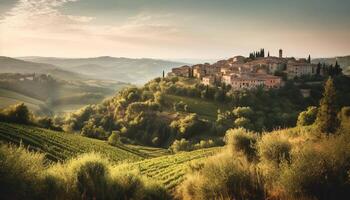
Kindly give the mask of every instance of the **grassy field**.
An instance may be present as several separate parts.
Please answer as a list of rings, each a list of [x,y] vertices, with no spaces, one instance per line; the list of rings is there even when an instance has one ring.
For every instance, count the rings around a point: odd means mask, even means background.
[[[173,103],[181,101],[188,105],[189,109],[189,112],[196,113],[201,117],[205,119],[212,120],[216,120],[217,116],[217,112],[219,108],[221,111],[225,111],[233,108],[225,104],[221,104],[213,101],[209,101],[197,98],[184,97],[180,96],[170,95],[166,95],[165,97],[165,101],[172,105]]]

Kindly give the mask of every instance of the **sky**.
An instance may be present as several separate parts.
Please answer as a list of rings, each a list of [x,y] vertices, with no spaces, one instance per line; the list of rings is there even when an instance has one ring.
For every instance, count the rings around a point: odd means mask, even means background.
[[[87,57],[108,56],[141,58],[139,57],[170,59],[182,59],[187,58],[206,59],[225,58],[240,55],[247,56],[252,51],[264,48],[272,55],[277,55],[279,48],[283,49],[286,56],[307,57],[310,53],[312,57],[328,57],[350,55],[350,0],[344,0],[208,0],[0,0],[0,55],[13,57],[28,56],[73,57]]]

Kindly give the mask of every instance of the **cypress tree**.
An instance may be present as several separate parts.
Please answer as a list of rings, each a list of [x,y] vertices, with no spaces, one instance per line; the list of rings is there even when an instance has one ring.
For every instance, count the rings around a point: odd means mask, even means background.
[[[342,70],[340,66],[336,60],[336,62],[334,68],[334,74],[336,75],[340,75],[342,72]]]
[[[316,74],[319,75],[321,74],[321,65],[320,61],[317,65]]]
[[[309,64],[310,62],[311,64],[311,55],[309,55],[307,60]]]
[[[339,121],[337,117],[338,109],[338,107],[336,101],[336,92],[332,78],[329,78],[325,84],[325,89],[323,94],[323,98],[320,101],[320,106],[318,112],[316,121],[316,125],[319,131],[323,133],[334,133],[337,129],[339,126]]]

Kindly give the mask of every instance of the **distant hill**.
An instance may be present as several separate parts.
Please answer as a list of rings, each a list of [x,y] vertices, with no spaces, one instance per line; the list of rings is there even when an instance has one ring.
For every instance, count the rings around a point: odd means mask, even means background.
[[[43,57],[25,57],[19,58],[24,60],[34,62],[45,63],[57,66],[64,70],[67,70],[85,75],[91,76],[97,79],[106,79],[115,80],[137,84],[143,84],[149,80],[162,75],[162,71],[169,72],[171,68],[180,66],[185,64],[185,63],[170,61],[154,59],[150,59],[146,58],[137,59],[118,57],[111,57],[105,56],[107,57],[83,58],[65,58]]]
[[[337,60],[339,64],[342,68],[344,73],[348,75],[350,75],[350,55],[348,56],[337,57],[329,58],[318,58],[311,60],[313,61],[311,62],[316,64],[320,62],[321,63],[332,64],[334,65]]]
[[[34,62],[21,60],[8,57],[0,56],[0,73],[30,73],[45,74],[49,74],[55,77],[56,78],[60,78],[64,77],[65,80],[82,79],[84,78],[84,76],[77,73],[61,69],[51,64],[42,63],[38,63]]]

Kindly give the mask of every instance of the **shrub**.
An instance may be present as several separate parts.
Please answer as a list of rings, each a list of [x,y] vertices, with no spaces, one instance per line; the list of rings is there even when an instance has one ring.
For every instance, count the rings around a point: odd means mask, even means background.
[[[250,160],[254,158],[256,154],[255,144],[256,144],[258,138],[256,133],[250,132],[242,128],[237,128],[239,129],[231,129],[226,132],[225,139],[227,145],[230,151],[235,152],[241,152]]]
[[[259,173],[255,169],[254,165],[250,164],[244,157],[238,157],[233,160],[231,154],[221,154],[223,155],[218,155],[210,159],[205,163],[203,168],[198,172],[188,175],[186,179],[177,189],[177,196],[182,199],[200,200],[203,199],[235,199],[239,200],[248,199],[264,199],[264,192]]]
[[[0,148],[0,199],[36,199],[38,194],[40,191],[40,174],[44,169],[44,155],[36,153],[30,152],[22,147],[17,148],[19,147],[1,145]]]
[[[340,112],[339,111],[338,117],[341,123],[341,131],[345,132],[350,133],[350,107],[343,107]]]
[[[313,124],[315,122],[317,114],[317,107],[311,106],[312,107],[308,107],[306,111],[301,112],[298,117],[297,124],[299,126],[304,126]]]
[[[304,146],[299,152],[293,152],[292,157],[291,164],[283,166],[279,182],[283,187],[286,197],[298,199],[301,197],[307,197],[310,199],[317,199],[321,200],[332,199],[348,199],[350,195],[350,180],[349,176],[350,168],[350,139],[348,135],[344,135],[337,138],[332,138],[324,140],[316,145],[312,143]]]
[[[288,139],[282,135],[278,134],[276,134],[270,133],[272,134],[267,134],[263,135],[261,139],[257,144],[258,154],[262,162],[272,162],[276,164],[280,164],[283,160],[290,160],[290,153],[292,146]]]
[[[193,148],[196,149],[210,148],[211,147],[217,146],[217,144],[212,140],[206,140],[208,141],[204,140],[202,140],[198,143],[193,145]]]
[[[180,139],[182,140],[175,140],[172,145],[171,145],[169,149],[173,152],[187,151],[189,151],[193,149],[192,145],[191,144],[188,140],[184,139]]]
[[[188,110],[188,105],[186,104],[182,101],[178,102],[175,102],[173,105],[173,106],[174,111],[180,111],[187,112]]]
[[[108,190],[107,192],[107,187],[108,175],[109,171],[108,166],[104,164],[106,163],[93,161],[89,161],[81,165],[79,169],[77,169],[77,180],[76,178],[77,183],[77,187],[81,195],[82,199],[103,199],[106,197]]]
[[[113,146],[115,146],[119,144],[120,142],[120,132],[118,131],[113,131],[112,133],[108,138],[108,143]]]
[[[197,114],[191,114],[187,116],[178,120],[174,121],[170,124],[170,127],[177,131],[180,135],[181,138],[189,138],[195,134],[199,134],[206,129],[207,125],[204,121],[200,120]]]
[[[107,137],[107,133],[105,131],[101,126],[97,127],[98,126],[94,125],[94,122],[90,121],[82,128],[81,133],[81,134],[87,137],[102,139],[105,139]]]

